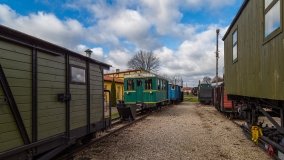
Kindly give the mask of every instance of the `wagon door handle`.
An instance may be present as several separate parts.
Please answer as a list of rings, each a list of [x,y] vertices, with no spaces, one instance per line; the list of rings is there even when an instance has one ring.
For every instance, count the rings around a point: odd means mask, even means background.
[[[66,94],[62,93],[57,95],[58,99],[58,101],[62,102],[71,101],[71,94]]]

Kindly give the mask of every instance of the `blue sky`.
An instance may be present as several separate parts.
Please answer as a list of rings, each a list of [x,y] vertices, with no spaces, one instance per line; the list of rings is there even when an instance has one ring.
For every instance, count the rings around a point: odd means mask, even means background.
[[[49,0],[24,0],[20,1],[0,0],[0,24],[4,25],[51,42],[65,47],[82,54],[85,49],[90,48],[94,51],[93,58],[106,62],[114,66],[112,69],[120,68],[122,70],[127,69],[127,62],[139,49],[153,51],[156,56],[158,56],[162,64],[159,73],[171,76],[182,76],[186,83],[191,86],[196,84],[198,80],[205,76],[214,76],[215,62],[214,56],[215,48],[215,32],[216,28],[221,28],[221,37],[225,33],[227,28],[244,0],[151,0],[65,0],[61,1]],[[223,56],[221,56],[220,73],[222,72],[223,64]],[[223,43],[220,44],[221,54],[223,54]]]

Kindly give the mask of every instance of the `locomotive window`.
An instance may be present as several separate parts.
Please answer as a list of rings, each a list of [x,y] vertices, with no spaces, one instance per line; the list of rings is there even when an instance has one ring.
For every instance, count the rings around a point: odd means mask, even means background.
[[[281,4],[280,0],[265,0],[264,17],[265,24],[264,25],[264,34],[265,38],[271,38],[276,35],[281,27]]]
[[[85,84],[86,80],[86,72],[84,68],[77,67],[73,66],[71,66],[71,81],[72,83]]]
[[[145,80],[145,90],[151,90],[152,88],[152,79],[149,79]]]
[[[233,34],[233,63],[237,61],[238,57],[238,31],[236,30]]]
[[[132,80],[127,80],[127,90],[134,90],[134,81]]]
[[[175,85],[172,85],[171,88],[173,90],[175,90]]]

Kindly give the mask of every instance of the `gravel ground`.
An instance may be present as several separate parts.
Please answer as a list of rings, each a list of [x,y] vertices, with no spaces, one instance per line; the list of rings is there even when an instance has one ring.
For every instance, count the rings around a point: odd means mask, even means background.
[[[140,160],[148,159],[161,160],[167,159],[174,160],[178,159],[201,160],[206,160],[210,159],[219,160],[227,159],[238,160],[261,160],[272,159],[265,152],[255,145],[244,136],[241,129],[216,111],[215,108],[207,106],[202,106],[198,104],[188,103],[184,103],[182,104],[162,109],[162,111],[155,113],[144,120],[114,135],[99,143],[92,146],[75,158],[77,160],[131,160]]]

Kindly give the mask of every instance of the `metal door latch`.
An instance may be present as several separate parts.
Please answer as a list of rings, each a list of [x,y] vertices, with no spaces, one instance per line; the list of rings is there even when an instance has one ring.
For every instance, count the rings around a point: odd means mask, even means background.
[[[63,94],[58,94],[58,101],[63,102],[72,100],[71,99],[71,94],[67,94],[61,93]]]

